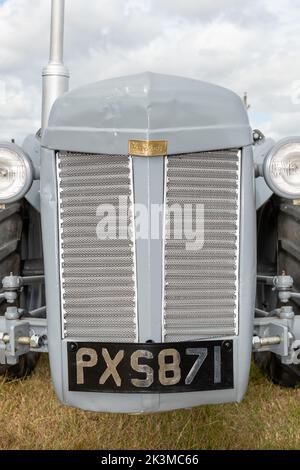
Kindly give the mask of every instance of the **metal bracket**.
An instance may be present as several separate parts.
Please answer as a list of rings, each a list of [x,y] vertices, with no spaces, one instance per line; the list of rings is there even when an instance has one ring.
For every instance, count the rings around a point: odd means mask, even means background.
[[[254,352],[263,352],[270,351],[280,356],[285,357],[289,355],[293,336],[290,332],[292,320],[275,318],[276,317],[271,317],[267,318],[256,318],[254,322],[254,333],[260,341],[254,339]]]
[[[19,357],[31,351],[40,352],[47,352],[48,349],[47,344],[47,324],[46,319],[34,318],[26,318],[23,320],[8,320],[4,317],[0,317],[0,364],[8,364],[13,365],[17,363]]]
[[[2,353],[0,359],[0,363],[4,364],[15,365],[18,361],[19,356],[26,354],[30,350],[29,346],[24,344],[19,340],[25,337],[29,337],[29,323],[22,322],[18,323],[12,322],[7,322],[7,329],[8,333],[2,333],[1,348]],[[11,325],[8,324],[11,323]]]
[[[45,318],[38,318],[40,316],[45,316],[46,312],[46,307],[42,307],[27,313],[32,315],[37,318],[26,317],[26,312],[14,305],[8,305],[4,317],[0,316],[0,364],[5,364],[14,365],[18,363],[19,357],[31,351],[42,352],[47,352],[47,322]],[[10,275],[3,278],[2,281],[4,292],[0,294],[0,300],[5,299],[8,304],[14,304],[18,297],[24,286],[36,283],[43,283],[46,278],[42,275],[20,277],[22,276],[14,276],[12,272]]]
[[[10,337],[9,350],[8,348],[9,353],[8,357],[10,356],[14,356],[18,357],[29,352],[30,348],[28,344],[27,345],[23,342],[18,340],[22,338],[29,337],[29,331],[30,327],[29,323],[23,322],[19,324],[17,323],[13,323],[10,328],[9,337]]]

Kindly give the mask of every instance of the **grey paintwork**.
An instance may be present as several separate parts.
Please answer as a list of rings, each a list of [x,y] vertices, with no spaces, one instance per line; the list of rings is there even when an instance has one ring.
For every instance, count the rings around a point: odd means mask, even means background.
[[[144,342],[151,340],[158,343],[162,341],[162,317],[161,313],[162,307],[162,297],[163,275],[162,271],[163,235],[163,230],[162,223],[159,224],[159,239],[136,239],[136,245],[138,304],[138,320],[139,342]],[[149,202],[162,206],[164,201],[164,171],[165,159],[162,157],[154,158],[134,157],[133,162],[134,188],[134,200],[135,204],[141,204],[148,208]],[[149,211],[148,227],[151,231],[151,215]]]
[[[239,274],[240,284],[239,300],[240,304],[239,329],[238,356],[235,372],[235,377],[239,386],[237,392],[237,401],[241,401],[247,389],[251,360],[253,326],[256,288],[257,261],[256,244],[256,221],[255,198],[255,190],[254,167],[252,147],[248,147],[243,150],[242,158],[241,197],[240,241],[240,270]]]
[[[231,92],[202,83],[170,77],[170,83],[165,76],[143,75],[98,84],[66,96],[56,102],[50,121],[50,127],[45,133],[41,158],[41,201],[46,281],[50,365],[55,389],[61,401],[69,405],[95,411],[132,412],[147,412],[189,407],[209,403],[221,403],[241,400],[247,387],[250,367],[256,272],[255,196],[253,156],[251,142],[251,135],[246,111],[241,101]],[[241,197],[241,220],[240,245],[241,249],[239,302],[240,306],[239,335],[234,339],[235,386],[234,390],[178,394],[144,395],[68,392],[67,340],[61,340],[61,313],[59,285],[57,194],[56,185],[55,150],[67,150],[113,154],[127,152],[129,138],[155,138],[168,139],[170,153],[175,153],[236,147],[244,147],[242,154]],[[149,265],[149,257],[162,255],[162,239],[155,245],[153,241],[137,244],[137,284],[139,303],[138,307],[139,341],[149,339],[160,340],[161,324],[162,270],[158,259]],[[163,186],[164,170],[162,157],[152,159],[135,157],[133,167],[135,184],[134,189],[135,201],[159,203],[163,197]],[[108,108],[105,112],[108,128],[107,132],[103,132],[103,128],[95,130],[96,123],[103,127],[102,110],[106,101]],[[108,117],[113,108],[116,113],[113,132]],[[172,129],[155,131],[155,126],[166,127],[171,122]],[[142,83],[148,86],[146,96],[141,97]],[[135,123],[141,130],[128,130],[127,126]],[[84,121],[93,126],[93,132],[88,128],[82,128]],[[184,119],[195,127],[183,127]],[[74,139],[77,121],[79,138]],[[120,96],[114,93],[119,83]],[[123,96],[127,87],[129,96]],[[167,82],[171,93],[167,93]],[[193,93],[197,105],[193,104]],[[188,117],[188,106],[192,116]],[[109,88],[113,85],[114,94]],[[149,84],[153,87],[150,94]],[[119,99],[119,108],[115,110]],[[140,119],[136,120],[135,112]]]
[[[129,139],[153,140],[169,140],[168,154],[184,153],[246,146],[252,144],[252,134],[244,105],[239,96],[227,89],[196,80],[179,77],[147,73],[107,80],[83,87],[65,94],[56,101],[50,114],[49,125],[43,136],[43,144],[46,148],[83,152],[119,154],[127,154]]]
[[[40,158],[41,142],[39,138],[35,135],[30,135],[25,138],[22,147],[24,151],[29,157],[32,163],[33,168],[34,172],[34,180],[39,180],[40,176]]]
[[[60,307],[60,292],[59,287],[60,283],[59,274],[59,254],[58,231],[58,213],[57,190],[55,171],[55,153],[46,149],[42,149],[41,154],[41,214],[44,256],[45,283],[46,293],[48,336],[48,348],[53,385],[59,398],[63,401],[63,389],[61,373],[62,350],[61,337],[61,314],[59,313]]]
[[[263,164],[266,157],[273,147],[274,147],[275,143],[273,139],[264,139],[263,141],[259,142],[253,147],[254,157],[254,162],[257,167],[262,169]],[[273,193],[267,184],[263,176],[258,176],[256,179],[256,208],[257,210],[271,197]]]
[[[25,197],[28,201],[36,210],[40,211],[40,161],[41,143],[39,138],[35,135],[29,135],[24,141],[22,147],[24,151],[30,159],[32,163],[34,171],[34,179],[31,187],[29,191]]]

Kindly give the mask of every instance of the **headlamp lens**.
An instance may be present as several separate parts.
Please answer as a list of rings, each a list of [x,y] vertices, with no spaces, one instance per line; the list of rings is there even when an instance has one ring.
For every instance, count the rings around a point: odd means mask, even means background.
[[[0,201],[5,203],[12,202],[22,198],[28,190],[32,182],[32,169],[29,161],[22,152],[19,152],[13,148],[0,145]]]
[[[300,198],[300,138],[298,142],[294,141],[279,144],[270,154],[266,159],[264,173],[267,182],[273,191],[281,197],[292,198]]]

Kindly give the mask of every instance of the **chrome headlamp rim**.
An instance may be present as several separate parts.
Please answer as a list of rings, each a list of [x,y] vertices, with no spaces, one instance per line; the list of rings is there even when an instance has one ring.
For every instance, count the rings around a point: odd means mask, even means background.
[[[280,149],[286,145],[291,144],[299,144],[299,150],[300,148],[300,137],[292,136],[294,137],[288,137],[280,140],[270,151],[266,157],[263,164],[263,172],[264,178],[267,184],[274,193],[279,196],[288,199],[300,199],[300,193],[290,193],[283,190],[275,184],[271,176],[271,167],[272,161],[275,155]]]
[[[26,172],[26,178],[25,183],[21,191],[13,196],[6,198],[2,198],[0,194],[0,204],[8,204],[12,203],[17,202],[23,198],[28,192],[32,185],[33,181],[34,172],[32,163],[28,156],[21,147],[14,143],[6,142],[0,142],[0,150],[5,149],[15,153],[21,158],[24,164]]]

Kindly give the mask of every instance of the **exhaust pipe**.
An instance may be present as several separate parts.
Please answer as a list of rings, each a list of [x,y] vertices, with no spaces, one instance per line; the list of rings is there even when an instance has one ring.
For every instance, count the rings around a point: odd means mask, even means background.
[[[51,109],[56,99],[69,90],[69,72],[63,61],[64,33],[64,22],[65,0],[52,0],[51,19],[50,57],[48,65],[43,69],[43,73],[42,114],[42,134],[47,126]]]

